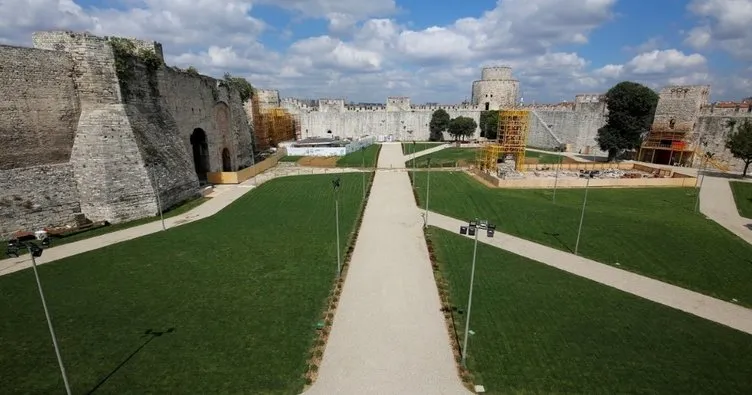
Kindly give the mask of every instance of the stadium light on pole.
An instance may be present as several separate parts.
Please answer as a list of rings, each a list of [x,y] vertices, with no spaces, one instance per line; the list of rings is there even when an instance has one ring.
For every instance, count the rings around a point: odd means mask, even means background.
[[[553,203],[556,204],[556,195],[558,180],[559,174],[561,167],[562,163],[562,159],[563,159],[561,154],[562,150],[561,147],[558,147],[554,149],[558,152],[559,152],[559,160],[555,175],[555,181],[553,195]]]
[[[430,192],[430,185],[431,163],[431,159],[430,155],[427,159],[427,166],[428,168],[427,175],[426,198],[425,203],[424,224],[424,228],[426,228],[428,223],[428,208]]]
[[[339,190],[341,185],[341,181],[339,175],[336,179],[332,180],[333,187],[335,199],[335,213],[336,235],[336,241],[337,263],[337,277],[341,276],[341,259],[340,242],[339,219]]]
[[[38,272],[36,262],[36,258],[41,256],[44,249],[33,242],[9,241],[6,255],[18,257],[19,248],[24,245],[30,253],[33,271],[36,281],[47,323],[62,377],[67,394],[71,395],[71,391],[68,379],[64,365],[59,348],[51,317],[49,312]],[[45,236],[42,240],[42,247],[49,246],[49,237]]]
[[[494,235],[496,226],[490,223],[486,220],[477,220],[469,222],[468,226],[460,226],[460,234],[465,235],[474,236],[474,244],[468,300],[467,311],[462,350],[461,363],[462,367],[466,367],[466,361],[468,345],[468,340],[471,333],[469,328],[471,315],[472,300],[474,285],[474,279],[477,254],[478,234],[481,229],[485,229],[487,233],[487,237],[492,238]]]
[[[585,211],[587,200],[589,184],[590,180],[593,178],[593,174],[589,172],[587,179],[584,197],[583,201],[583,205],[581,213],[581,217],[579,225],[574,254],[578,256],[578,250],[580,239],[581,232],[584,219]]]

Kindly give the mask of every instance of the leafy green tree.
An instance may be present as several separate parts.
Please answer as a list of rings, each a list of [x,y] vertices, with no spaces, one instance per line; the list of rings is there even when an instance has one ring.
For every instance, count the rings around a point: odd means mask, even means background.
[[[742,160],[745,164],[743,171],[742,177],[746,177],[747,172],[749,167],[752,162],[752,122],[746,118],[734,131],[737,122],[733,119],[726,124],[729,128],[729,135],[725,145],[727,149],[729,149],[733,156]]]
[[[480,122],[479,122],[481,130],[480,136],[488,139],[493,140],[497,138],[498,127],[499,113],[498,111],[482,111],[480,115]]]
[[[642,135],[650,130],[659,96],[651,89],[638,83],[625,81],[617,84],[606,93],[605,100],[608,110],[607,123],[598,130],[596,140],[602,150],[608,151],[608,160],[613,161],[622,150],[635,149],[639,147]]]
[[[195,67],[191,65],[186,70],[187,73],[193,75],[199,75],[199,73],[197,69]]]
[[[429,124],[430,134],[429,141],[443,141],[443,132],[447,131],[451,119],[448,113],[443,109],[439,109],[434,111]]]
[[[453,119],[449,122],[448,132],[457,141],[460,137],[469,137],[473,135],[477,127],[477,123],[472,118],[461,116]]]
[[[242,77],[234,77],[229,73],[225,73],[224,78],[225,82],[231,87],[239,91],[242,102],[244,103],[253,97],[254,89],[248,80]]]

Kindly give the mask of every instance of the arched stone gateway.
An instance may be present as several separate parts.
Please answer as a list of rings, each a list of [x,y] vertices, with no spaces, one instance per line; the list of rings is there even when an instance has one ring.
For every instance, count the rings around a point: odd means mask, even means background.
[[[223,172],[229,172],[233,171],[231,160],[230,151],[226,148],[225,147],[222,151]]]
[[[199,180],[203,182],[206,181],[207,173],[209,170],[209,150],[207,138],[205,131],[200,128],[196,128],[191,135],[190,140],[192,148],[194,167]]]

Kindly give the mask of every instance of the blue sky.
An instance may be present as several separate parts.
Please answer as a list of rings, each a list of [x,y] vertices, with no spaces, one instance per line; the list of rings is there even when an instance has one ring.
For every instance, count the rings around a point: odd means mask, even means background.
[[[554,102],[571,99],[576,93],[600,93],[621,80],[633,80],[657,89],[670,84],[711,84],[712,100],[736,100],[752,95],[752,0],[464,0],[252,0],[248,1],[168,0],[6,0],[0,4],[2,15],[19,15],[0,26],[0,44],[30,45],[30,34],[36,30],[67,29],[156,40],[162,43],[168,64],[184,67],[192,65],[205,74],[219,76],[227,72],[247,77],[256,87],[278,89],[283,97],[343,97],[349,101],[384,102],[388,95],[411,96],[414,102],[456,103],[469,96],[472,81],[479,78],[481,65],[511,64],[527,102]]]

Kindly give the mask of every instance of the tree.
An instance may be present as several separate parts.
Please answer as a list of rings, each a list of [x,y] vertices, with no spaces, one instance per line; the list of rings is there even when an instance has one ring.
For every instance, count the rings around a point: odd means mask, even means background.
[[[480,115],[480,122],[479,122],[481,130],[480,136],[489,139],[493,140],[497,138],[498,125],[498,121],[499,111],[482,111]]]
[[[626,81],[618,83],[605,94],[605,102],[608,109],[607,123],[598,130],[596,140],[602,150],[608,151],[608,161],[614,160],[618,154],[624,150],[638,148],[643,134],[650,130],[659,96],[651,89],[638,83]]]
[[[734,133],[734,128],[736,125],[736,120],[729,121],[727,124],[730,133],[726,142],[725,147],[730,150],[733,156],[742,160],[745,164],[743,171],[742,177],[746,177],[747,172],[749,167],[752,162],[752,123],[749,119],[745,119],[744,122],[739,125]]]
[[[239,91],[241,99],[243,103],[247,102],[251,98],[252,98],[254,93],[254,89],[248,80],[242,77],[234,77],[229,73],[224,74],[224,79],[228,86],[235,89]]]
[[[459,139],[459,137],[472,136],[477,128],[477,123],[472,118],[461,116],[453,119],[449,122],[448,133],[454,137],[455,141]]]
[[[443,109],[439,109],[434,111],[429,124],[430,134],[429,141],[443,141],[443,132],[447,131],[451,119],[448,113]]]
[[[198,76],[199,74],[198,70],[193,66],[191,64],[186,70],[187,73],[193,75]]]

